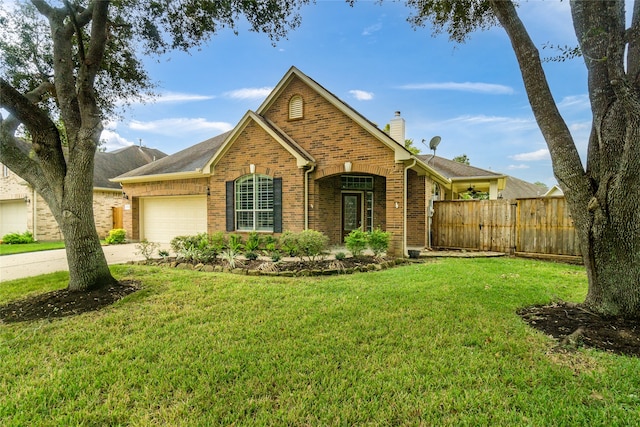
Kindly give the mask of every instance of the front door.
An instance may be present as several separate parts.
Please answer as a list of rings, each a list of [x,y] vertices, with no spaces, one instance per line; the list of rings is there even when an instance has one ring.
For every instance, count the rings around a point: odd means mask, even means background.
[[[343,238],[349,234],[352,230],[357,229],[362,226],[362,194],[358,193],[342,193],[342,220]]]

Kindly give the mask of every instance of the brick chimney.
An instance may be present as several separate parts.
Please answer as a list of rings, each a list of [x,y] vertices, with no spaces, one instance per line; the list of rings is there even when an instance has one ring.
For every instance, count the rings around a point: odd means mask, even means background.
[[[394,117],[390,121],[390,136],[396,141],[403,146],[405,142],[405,120],[399,115],[401,115],[400,111],[396,111]]]

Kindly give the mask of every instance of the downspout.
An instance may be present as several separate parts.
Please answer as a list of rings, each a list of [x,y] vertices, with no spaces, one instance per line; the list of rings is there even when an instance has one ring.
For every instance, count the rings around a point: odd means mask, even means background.
[[[408,184],[408,170],[416,165],[417,160],[414,156],[412,165],[410,165],[405,167],[404,170],[403,196],[404,200],[403,211],[403,256],[408,256],[407,241],[407,216]]]
[[[304,229],[307,230],[309,225],[309,174],[315,170],[316,165],[312,164],[310,168],[305,171],[305,189],[304,198],[305,210],[304,225]]]
[[[32,219],[33,237],[35,241],[38,241],[38,237],[37,218],[37,193],[35,189],[36,188],[32,188],[32,196],[31,200],[32,200],[31,204],[32,212]]]

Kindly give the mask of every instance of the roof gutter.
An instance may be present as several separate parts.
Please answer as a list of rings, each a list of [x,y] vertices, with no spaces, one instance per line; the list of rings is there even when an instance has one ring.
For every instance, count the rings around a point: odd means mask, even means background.
[[[122,184],[137,183],[149,182],[154,181],[163,181],[184,179],[203,178],[211,175],[204,173],[200,170],[193,171],[172,173],[149,175],[126,177],[117,177],[108,180],[114,182],[118,182]]]

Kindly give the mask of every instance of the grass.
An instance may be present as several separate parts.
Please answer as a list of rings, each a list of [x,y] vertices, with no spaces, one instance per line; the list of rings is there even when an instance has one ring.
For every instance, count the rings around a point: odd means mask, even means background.
[[[37,242],[25,244],[0,244],[0,256],[4,255],[8,255],[31,252],[42,251],[57,249],[64,249],[65,247],[64,241],[53,241],[51,242]]]
[[[142,280],[144,289],[101,311],[49,322],[0,325],[0,418],[5,426],[110,425],[445,425],[635,425],[640,417],[640,360],[589,350],[568,354],[552,352],[553,340],[525,325],[514,312],[517,308],[559,299],[578,301],[585,296],[586,278],[582,267],[516,259],[446,259],[431,263],[410,265],[375,273],[313,278],[254,277],[164,269],[145,266],[114,266],[117,278]],[[1,284],[0,304],[32,292],[65,287],[66,274],[59,274]]]

